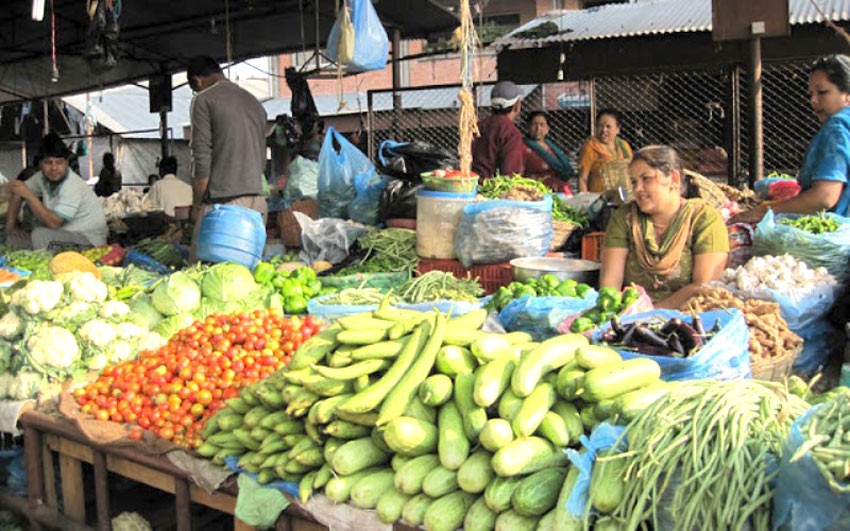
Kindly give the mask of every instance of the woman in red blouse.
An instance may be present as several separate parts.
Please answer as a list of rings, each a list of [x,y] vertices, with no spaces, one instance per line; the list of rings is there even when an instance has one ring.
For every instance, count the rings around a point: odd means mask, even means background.
[[[575,175],[574,171],[566,154],[560,149],[547,136],[550,129],[547,114],[543,111],[535,111],[530,114],[527,123],[528,131],[525,140],[526,147],[525,154],[525,167],[524,176],[539,180],[556,192],[572,195],[570,188],[567,181]]]

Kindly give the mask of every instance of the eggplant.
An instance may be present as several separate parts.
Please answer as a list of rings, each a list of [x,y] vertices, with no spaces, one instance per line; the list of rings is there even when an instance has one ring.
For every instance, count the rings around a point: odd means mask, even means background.
[[[614,317],[611,321],[611,329],[616,335],[616,339],[617,341],[621,340],[625,333],[619,322],[618,318]]]
[[[700,336],[705,336],[705,330],[703,326],[701,318],[697,314],[693,314],[692,326]]]
[[[674,332],[683,322],[680,318],[672,318],[665,323],[660,330],[659,333],[664,336],[667,336]]]
[[[625,332],[622,339],[621,344],[627,345],[631,342],[635,333],[636,324],[632,323],[628,324],[624,327]]]
[[[658,347],[646,344],[642,344],[635,348],[635,352],[642,354],[655,356],[670,357],[681,357],[681,354],[674,352],[670,348],[666,347]]]
[[[668,340],[669,349],[679,354],[677,357],[687,357],[687,353],[684,349],[683,345],[677,334],[671,334]]]
[[[667,342],[664,338],[643,324],[636,324],[634,330],[634,335],[633,342],[639,341],[648,345],[664,349],[669,349]]]

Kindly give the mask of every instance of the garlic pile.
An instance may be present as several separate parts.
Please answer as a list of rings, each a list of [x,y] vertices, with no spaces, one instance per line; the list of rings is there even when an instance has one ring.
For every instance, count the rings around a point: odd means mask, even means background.
[[[769,289],[781,292],[788,292],[794,289],[805,289],[813,286],[836,283],[836,279],[823,267],[813,269],[804,262],[788,254],[780,256],[759,256],[751,258],[745,265],[727,269],[723,272],[720,281],[726,289],[733,291],[750,291],[762,289]]]
[[[156,210],[155,206],[150,202],[148,196],[142,193],[141,189],[124,187],[117,193],[105,198],[101,198],[102,203],[107,220],[109,221],[122,218],[131,213],[141,213]]]

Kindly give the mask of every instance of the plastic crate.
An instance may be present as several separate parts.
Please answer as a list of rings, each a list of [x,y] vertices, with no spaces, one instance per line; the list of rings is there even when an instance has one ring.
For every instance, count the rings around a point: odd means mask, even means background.
[[[509,263],[505,263],[474,265],[466,269],[459,261],[442,259],[420,259],[417,269],[418,274],[423,274],[432,271],[440,271],[453,273],[457,277],[464,277],[468,274],[473,278],[477,277],[486,294],[493,294],[499,287],[509,285],[513,280],[512,268]]]
[[[581,259],[588,260],[601,261],[601,254],[604,243],[605,232],[592,232],[584,236],[582,240],[581,253]]]

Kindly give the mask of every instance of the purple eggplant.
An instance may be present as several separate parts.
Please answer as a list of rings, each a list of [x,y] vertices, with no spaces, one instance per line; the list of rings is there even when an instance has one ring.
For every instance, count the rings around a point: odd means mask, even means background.
[[[692,325],[693,327],[700,336],[705,336],[705,330],[703,326],[701,318],[697,314],[693,314]]]
[[[664,349],[669,349],[667,342],[664,338],[643,324],[636,324],[635,329],[633,343],[637,341],[652,346]]]

